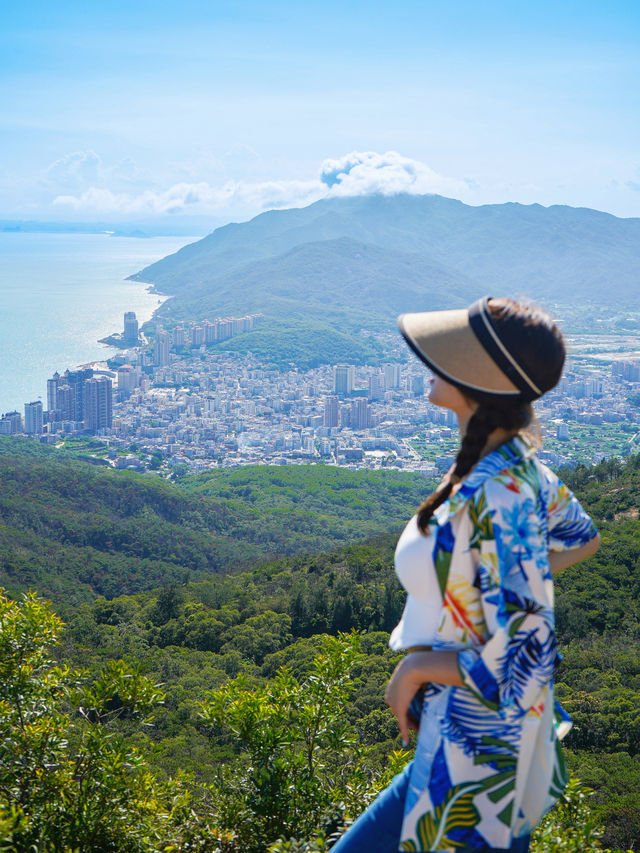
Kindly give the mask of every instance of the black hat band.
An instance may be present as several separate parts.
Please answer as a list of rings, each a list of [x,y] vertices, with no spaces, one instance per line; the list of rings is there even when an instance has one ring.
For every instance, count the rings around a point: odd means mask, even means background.
[[[499,334],[494,324],[488,307],[489,297],[485,297],[472,304],[468,309],[469,325],[477,338],[487,353],[499,368],[520,391],[523,399],[529,402],[543,395],[544,391],[539,388],[531,378],[523,366],[517,361],[504,337]]]

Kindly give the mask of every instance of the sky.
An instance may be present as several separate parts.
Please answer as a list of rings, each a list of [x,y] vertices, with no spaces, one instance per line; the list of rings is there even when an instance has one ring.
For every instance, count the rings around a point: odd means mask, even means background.
[[[459,0],[381,1],[199,0],[111,0],[107,3],[67,0],[0,1],[0,219],[194,224],[200,229],[252,216],[268,208],[302,206],[323,197],[379,192],[434,192],[474,204],[513,202],[593,207],[623,217],[640,216],[640,4],[635,0],[612,2]]]

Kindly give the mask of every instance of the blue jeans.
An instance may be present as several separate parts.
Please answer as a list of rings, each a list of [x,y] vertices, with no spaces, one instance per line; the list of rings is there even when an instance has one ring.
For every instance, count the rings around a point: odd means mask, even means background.
[[[331,853],[398,853],[404,809],[404,803],[409,781],[412,761],[403,770],[356,821],[331,849]],[[457,848],[455,853],[528,853],[530,836],[524,836],[515,840],[510,848],[496,848],[488,846],[481,848]]]

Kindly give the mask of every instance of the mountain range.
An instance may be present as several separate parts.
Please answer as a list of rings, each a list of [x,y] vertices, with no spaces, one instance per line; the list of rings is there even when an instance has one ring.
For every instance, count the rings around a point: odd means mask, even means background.
[[[640,258],[640,219],[623,219],[591,209],[509,203],[474,207],[438,195],[400,195],[326,199],[300,209],[270,210],[245,223],[230,224],[133,275],[131,279],[153,283],[158,291],[172,295],[157,312],[157,319],[174,321],[261,311],[275,335],[299,336],[309,322],[318,324],[330,334],[394,329],[396,316],[401,312],[463,306],[479,296],[505,294],[536,299],[557,313],[581,319],[599,313],[605,298],[611,313],[637,311]],[[362,341],[353,340],[353,360],[367,361],[381,353],[360,351]],[[332,361],[331,353],[315,349],[316,360]]]

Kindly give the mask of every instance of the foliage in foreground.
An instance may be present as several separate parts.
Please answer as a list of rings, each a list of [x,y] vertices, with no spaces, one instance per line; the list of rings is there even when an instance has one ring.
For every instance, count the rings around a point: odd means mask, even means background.
[[[251,853],[328,853],[333,843],[411,757],[407,751],[393,752],[383,773],[367,767],[369,755],[359,741],[356,728],[345,721],[344,707],[351,700],[351,671],[360,660],[359,635],[354,633],[336,638],[326,637],[306,679],[295,679],[287,668],[282,668],[265,688],[250,690],[242,675],[210,694],[202,705],[202,716],[210,725],[231,731],[245,758],[227,769],[216,797],[222,804],[223,823],[234,828],[232,851]],[[587,804],[592,792],[573,777],[563,795],[533,835],[531,853],[612,853],[601,848],[603,829]]]
[[[613,853],[608,849],[604,852],[600,842],[604,832],[603,827],[596,821],[587,801],[593,792],[573,777],[571,777],[563,795],[551,812],[544,817],[533,835],[530,849],[531,853],[595,853],[600,850],[604,853]]]
[[[19,604],[0,596],[0,849],[28,853],[66,853],[91,850],[97,853],[145,853],[153,851],[213,851],[218,848],[214,835],[195,811],[190,792],[178,781],[160,784],[150,772],[141,754],[127,743],[127,736],[136,726],[148,724],[152,707],[163,697],[158,688],[123,662],[110,662],[96,678],[88,680],[83,673],[56,666],[50,658],[50,648],[57,641],[62,625],[57,616],[32,593]]]
[[[160,782],[150,770],[143,753],[131,745],[137,729],[150,723],[152,709],[162,698],[161,690],[134,667],[113,659],[95,676],[54,664],[50,650],[58,640],[62,624],[50,608],[32,593],[18,603],[0,595],[0,849],[9,853],[178,853],[324,853],[409,757],[407,753],[392,753],[382,771],[343,710],[354,701],[352,673],[362,662],[360,634],[324,637],[308,671],[297,678],[284,666],[262,687],[237,677],[209,694],[201,705],[202,718],[218,740],[225,732],[236,749],[235,758],[220,768],[215,784],[197,789],[186,777]],[[602,833],[587,804],[587,791],[574,782],[555,810],[543,821],[534,838],[533,853],[592,853],[599,850]]]
[[[342,831],[346,823],[360,812],[408,758],[408,753],[393,753],[385,773],[375,772],[368,759],[370,751],[363,747],[356,726],[348,721],[344,709],[352,699],[352,670],[362,659],[359,634],[354,633],[337,637],[324,637],[307,676],[298,679],[285,666],[262,688],[250,689],[242,675],[217,690],[209,692],[202,706],[202,716],[209,725],[230,732],[242,753],[237,765],[226,768],[217,787],[217,805],[224,825],[233,826],[238,850],[244,853],[260,853],[278,838],[307,838],[317,833],[320,840]]]

